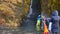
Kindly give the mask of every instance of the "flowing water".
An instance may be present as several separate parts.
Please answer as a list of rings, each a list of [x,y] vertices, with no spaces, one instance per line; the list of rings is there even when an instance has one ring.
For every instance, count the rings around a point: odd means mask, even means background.
[[[31,17],[30,16],[32,13],[32,7],[31,9],[32,4],[32,0],[31,0],[30,9],[29,13],[27,17]]]

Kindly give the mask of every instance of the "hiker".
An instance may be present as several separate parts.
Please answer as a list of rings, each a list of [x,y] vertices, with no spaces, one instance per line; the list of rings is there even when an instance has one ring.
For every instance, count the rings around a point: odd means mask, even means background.
[[[47,29],[49,24],[48,25],[49,22],[49,18],[44,17],[46,16],[41,16],[41,22],[42,20],[41,26],[41,30],[44,31],[44,18],[47,26]]]
[[[40,25],[41,21],[40,23],[41,19],[41,16],[39,14],[37,18],[36,29],[38,31],[40,31]]]
[[[52,14],[50,22],[52,22],[52,29],[51,27],[52,31],[51,29],[52,33],[53,34],[57,34],[59,30],[59,21],[60,19],[58,15],[58,11],[56,9]]]
[[[41,31],[44,31],[44,17],[46,16],[41,16]]]
[[[48,28],[46,24],[46,18],[44,18],[44,34],[48,34],[49,33]]]

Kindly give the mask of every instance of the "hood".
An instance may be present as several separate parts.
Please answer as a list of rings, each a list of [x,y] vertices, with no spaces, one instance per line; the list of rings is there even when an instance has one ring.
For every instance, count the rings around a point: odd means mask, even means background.
[[[58,16],[58,11],[56,9],[52,14],[52,16]]]
[[[40,15],[38,15],[37,19],[40,20]]]
[[[38,15],[38,18],[40,18],[40,15]]]

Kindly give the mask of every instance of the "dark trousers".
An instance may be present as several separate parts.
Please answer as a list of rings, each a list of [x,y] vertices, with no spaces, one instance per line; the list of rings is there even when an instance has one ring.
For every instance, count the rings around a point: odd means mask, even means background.
[[[57,32],[53,32],[52,34],[59,34]]]

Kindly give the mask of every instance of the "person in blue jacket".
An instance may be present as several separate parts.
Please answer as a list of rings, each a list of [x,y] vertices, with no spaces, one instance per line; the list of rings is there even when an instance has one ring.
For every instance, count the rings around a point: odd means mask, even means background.
[[[41,21],[41,16],[39,14],[37,18],[36,29],[38,31],[40,31],[40,27]]]
[[[52,30],[51,28],[52,34],[57,34],[59,30],[59,23],[60,17],[58,15],[58,11],[56,9],[52,14],[50,22],[51,20],[52,24]]]

